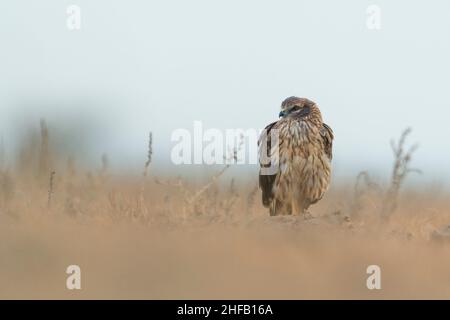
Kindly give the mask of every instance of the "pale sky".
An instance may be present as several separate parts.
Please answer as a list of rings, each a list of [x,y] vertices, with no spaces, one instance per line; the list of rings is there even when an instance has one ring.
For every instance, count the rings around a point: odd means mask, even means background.
[[[324,120],[335,131],[334,166],[336,175],[355,175],[366,168],[388,175],[393,160],[388,140],[397,137],[407,125],[413,128],[410,142],[418,142],[420,146],[412,163],[424,171],[423,181],[442,181],[450,176],[448,165],[450,154],[448,146],[450,107],[449,87],[450,81],[450,2],[446,0],[422,1],[307,0],[277,1],[199,0],[181,1],[42,0],[38,1],[6,0],[0,2],[0,134],[11,149],[27,123],[38,124],[39,118],[45,117],[51,126],[61,127],[58,132],[77,142],[67,147],[83,157],[99,158],[102,152],[108,153],[117,166],[140,166],[145,160],[147,132],[153,130],[155,166],[163,166],[170,162],[171,134],[177,127],[192,130],[194,120],[203,121],[205,127],[222,129],[233,128],[260,128],[277,119],[280,102],[288,96],[295,95],[309,98],[320,105]],[[81,7],[81,30],[68,31],[66,9],[71,3]],[[369,30],[366,25],[368,5],[378,5],[381,10],[381,30]]]

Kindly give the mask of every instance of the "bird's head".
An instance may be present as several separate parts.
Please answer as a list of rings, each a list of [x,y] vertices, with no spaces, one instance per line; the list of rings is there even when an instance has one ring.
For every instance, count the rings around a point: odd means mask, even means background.
[[[310,114],[315,103],[305,98],[300,98],[292,96],[284,100],[281,105],[281,110],[278,116],[284,118],[290,116],[298,118],[302,118],[307,116]]]

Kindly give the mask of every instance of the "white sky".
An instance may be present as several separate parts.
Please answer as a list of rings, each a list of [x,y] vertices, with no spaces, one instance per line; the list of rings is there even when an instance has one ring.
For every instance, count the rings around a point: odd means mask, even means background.
[[[77,133],[77,120],[85,125],[77,140],[81,154],[97,157],[105,151],[119,165],[141,165],[145,159],[147,131],[153,130],[156,166],[168,163],[171,146],[170,133],[177,128],[192,129],[194,119],[203,121],[206,128],[262,128],[277,117],[280,102],[289,95],[306,96],[319,104],[325,120],[335,131],[334,162],[336,175],[353,175],[364,169],[376,169],[388,175],[392,159],[389,142],[408,126],[413,128],[412,141],[421,144],[412,162],[426,173],[422,179],[441,180],[450,176],[448,166],[450,155],[447,139],[450,134],[449,119],[450,49],[450,2],[446,0],[422,1],[307,0],[277,1],[199,0],[181,1],[42,0],[38,1],[4,0],[0,4],[0,131],[6,144],[12,145],[26,122],[38,123],[39,117],[45,117],[51,125],[63,124]],[[71,3],[81,7],[81,31],[69,31],[66,26],[66,9]],[[366,8],[373,3],[381,8],[381,30],[373,31],[366,28]]]

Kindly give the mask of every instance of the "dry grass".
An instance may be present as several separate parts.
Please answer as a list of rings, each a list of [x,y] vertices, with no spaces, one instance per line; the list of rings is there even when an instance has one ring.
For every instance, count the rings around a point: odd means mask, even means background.
[[[260,203],[256,180],[244,181],[233,175],[228,166],[198,184],[181,178],[158,177],[152,170],[152,137],[150,133],[148,155],[142,177],[120,177],[109,170],[107,156],[102,157],[102,170],[89,172],[76,167],[76,159],[71,157],[66,161],[57,161],[60,157],[52,153],[49,132],[45,122],[41,122],[41,148],[23,146],[18,162],[9,167],[2,161],[0,171],[0,298],[189,298],[275,298],[297,299],[304,298],[450,298],[450,248],[446,243],[450,231],[446,227],[450,221],[450,200],[447,194],[436,192],[401,191],[401,185],[411,170],[409,165],[413,148],[405,152],[406,132],[394,147],[395,158],[391,182],[385,187],[375,184],[367,173],[360,173],[353,187],[335,184],[323,200],[310,211],[315,217],[307,221],[294,217],[270,217]],[[65,268],[71,264],[79,264],[82,270],[82,291],[65,290]],[[371,291],[366,288],[366,267],[376,263],[382,267],[382,291]],[[234,149],[229,157],[237,157]]]

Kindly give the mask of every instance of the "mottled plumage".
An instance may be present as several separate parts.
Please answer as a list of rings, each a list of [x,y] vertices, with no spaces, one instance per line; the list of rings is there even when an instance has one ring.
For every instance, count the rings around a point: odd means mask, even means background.
[[[270,207],[270,215],[305,214],[309,206],[322,198],[330,183],[333,133],[330,127],[322,122],[322,117],[318,106],[313,102],[304,98],[290,97],[282,102],[280,115],[281,119],[268,125],[260,139],[259,143],[261,152],[263,152],[262,143],[267,144],[268,155],[274,156],[274,150],[271,151],[271,132],[278,134],[278,149],[279,161],[274,174],[265,174],[264,169],[267,165],[261,165],[259,180],[259,185],[262,190],[262,202],[265,207]]]

